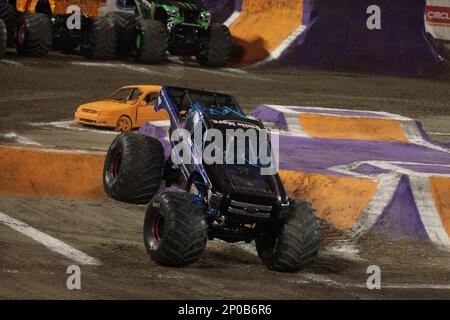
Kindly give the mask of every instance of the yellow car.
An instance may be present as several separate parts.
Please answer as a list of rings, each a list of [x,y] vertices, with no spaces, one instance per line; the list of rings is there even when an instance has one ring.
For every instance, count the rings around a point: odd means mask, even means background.
[[[129,131],[135,128],[140,128],[145,122],[152,121],[170,120],[166,110],[155,111],[154,106],[162,86],[146,85],[136,85],[134,86],[126,86],[117,90],[108,98],[103,100],[85,104],[79,106],[75,114],[75,122],[92,126],[115,128],[116,131]]]

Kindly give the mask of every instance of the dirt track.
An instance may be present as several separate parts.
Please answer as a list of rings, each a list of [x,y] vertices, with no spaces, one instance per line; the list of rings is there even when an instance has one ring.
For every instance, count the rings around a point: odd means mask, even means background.
[[[450,285],[450,254],[439,250],[429,244],[405,240],[401,242],[371,237],[351,246],[343,251],[325,250],[310,272],[295,275],[274,273],[265,269],[255,255],[241,248],[217,242],[210,242],[203,258],[194,266],[183,269],[162,268],[150,261],[145,252],[142,240],[142,225],[145,207],[126,205],[108,200],[87,201],[53,200],[0,197],[0,211],[24,222],[100,260],[101,266],[82,267],[82,291],[69,291],[66,287],[66,267],[74,263],[0,223],[0,298],[170,298],[266,298],[274,299],[347,298],[376,299],[399,298],[450,298],[450,288],[434,287],[434,285]],[[14,132],[46,145],[92,147],[105,148],[115,136],[42,127],[32,127],[28,123],[70,120],[77,105],[106,96],[119,86],[136,83],[161,83],[196,87],[227,92],[235,94],[248,109],[258,103],[288,104],[387,111],[424,120],[426,130],[450,134],[450,77],[446,74],[434,79],[417,79],[322,71],[315,71],[250,69],[245,71],[200,69],[194,64],[185,65],[177,62],[148,67],[135,64],[131,61],[89,62],[77,57],[54,54],[44,59],[20,58],[10,52],[4,61],[0,62],[0,133]],[[382,286],[392,285],[381,290],[370,291],[365,287],[367,266],[380,265],[382,272]],[[432,137],[449,140],[445,134]]]
[[[401,243],[388,242],[384,239],[371,238],[356,245],[362,254],[348,254],[326,250],[308,273],[282,274],[267,270],[255,255],[237,247],[216,241],[210,242],[204,255],[199,262],[189,268],[177,269],[160,267],[151,261],[146,254],[142,239],[142,225],[145,208],[118,203],[109,200],[97,201],[40,200],[23,198],[4,198],[0,199],[0,207],[3,212],[71,245],[100,260],[101,266],[82,266],[82,291],[71,291],[66,289],[66,268],[74,263],[1,224],[0,227],[0,298],[34,298],[165,299],[242,299],[355,299],[428,298],[449,299],[450,290],[418,288],[399,288],[403,284],[450,284],[450,254],[438,251],[430,245],[408,241]],[[365,288],[367,266],[379,265],[382,271],[382,285],[393,285],[397,287],[371,291]]]

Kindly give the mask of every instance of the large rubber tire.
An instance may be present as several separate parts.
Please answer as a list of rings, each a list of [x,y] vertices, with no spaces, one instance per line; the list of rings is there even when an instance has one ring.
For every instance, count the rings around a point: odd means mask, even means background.
[[[91,25],[87,38],[81,47],[82,49],[82,54],[87,58],[102,60],[106,60],[114,58],[116,48],[117,40],[117,36],[112,21],[107,16],[95,18]]]
[[[161,22],[154,20],[141,20],[138,24],[138,32],[136,42],[136,59],[141,62],[146,63],[157,63],[165,58],[168,47],[168,39],[166,26]]]
[[[148,207],[144,223],[144,241],[147,252],[152,260],[164,266],[177,267],[187,266],[197,261],[203,253],[206,245],[208,233],[208,227],[203,202],[199,197],[189,193],[165,192],[156,195],[151,201]]]
[[[135,15],[127,12],[118,11],[107,14],[108,18],[112,20],[117,37],[117,41],[116,52],[120,54],[129,54],[134,49],[136,36],[137,36],[136,21]]]
[[[118,135],[109,148],[105,161],[103,173],[103,179],[104,189],[107,195],[111,198],[119,201],[136,204],[147,204],[159,189],[163,176],[165,161],[163,148],[160,142],[156,139],[139,134],[133,133],[123,133]]]
[[[227,63],[230,58],[231,54],[232,46],[231,34],[227,26],[218,24],[212,24],[209,29],[207,33],[201,38],[199,47],[197,55],[197,59],[200,64],[204,66],[211,67],[223,67]]]
[[[0,58],[1,60],[4,56],[7,44],[7,30],[6,25],[2,19],[0,19]]]
[[[1,4],[0,7],[0,19],[1,19],[5,22],[7,30],[8,37],[7,46],[12,48],[15,44],[15,40],[18,18],[18,13],[14,5],[8,4]]]
[[[53,37],[52,24],[49,17],[47,15],[39,13],[29,13],[21,16],[18,23],[18,27],[16,43],[16,47],[18,52],[23,55],[34,56],[40,57],[41,56],[47,56],[52,48]]]
[[[320,227],[314,210],[311,205],[305,202],[298,201],[290,211],[286,219],[272,237],[266,237],[256,238],[256,246],[258,254],[264,264],[271,270],[282,272],[297,272],[310,266],[319,253],[320,247]]]

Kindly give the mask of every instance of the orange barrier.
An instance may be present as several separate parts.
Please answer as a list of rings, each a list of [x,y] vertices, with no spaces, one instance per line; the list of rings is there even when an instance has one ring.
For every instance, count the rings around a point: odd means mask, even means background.
[[[408,141],[400,125],[399,121],[393,121],[392,119],[372,118],[361,118],[323,115],[302,113],[299,117],[302,125],[306,133],[312,137],[318,138],[341,139],[366,140],[373,141],[395,141],[407,143]]]
[[[436,177],[430,177],[433,199],[435,204],[441,218],[442,224],[450,237],[450,178]]]
[[[303,1],[293,0],[243,0],[242,11],[238,19],[230,26],[230,30],[233,36],[233,42],[235,49],[234,57],[232,63],[238,65],[247,65],[265,59],[274,50],[301,25],[303,10]]]
[[[342,176],[337,176],[315,173],[305,173],[285,170],[281,170],[280,175],[287,191],[292,198],[301,198],[311,203],[317,211],[318,217],[336,229],[344,232],[350,229],[363,211],[367,206],[377,189],[378,183],[373,180],[361,178]]]
[[[101,198],[105,197],[102,184],[102,173],[103,169],[104,155],[88,153],[74,150],[46,150],[42,148],[4,148],[0,147],[0,195],[25,196],[73,198]]]

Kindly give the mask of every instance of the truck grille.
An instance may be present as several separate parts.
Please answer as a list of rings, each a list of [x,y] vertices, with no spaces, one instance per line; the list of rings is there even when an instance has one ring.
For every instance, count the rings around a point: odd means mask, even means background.
[[[228,208],[228,212],[241,215],[258,218],[269,218],[271,214],[273,207],[272,205],[262,205],[243,202],[231,200],[230,204]]]
[[[183,12],[184,20],[185,23],[188,24],[192,24],[197,25],[198,13],[197,11],[193,11],[187,10]]]

